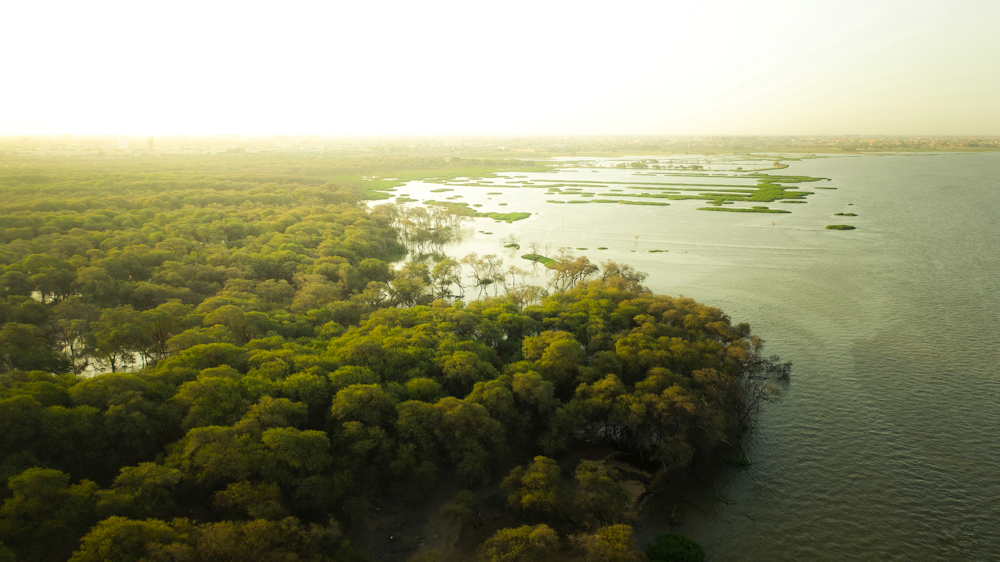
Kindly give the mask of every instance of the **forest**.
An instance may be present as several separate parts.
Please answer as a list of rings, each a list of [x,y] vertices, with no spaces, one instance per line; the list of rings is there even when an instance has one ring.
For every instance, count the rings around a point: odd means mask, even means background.
[[[476,220],[460,208],[367,204],[406,179],[469,176],[536,167],[534,162],[306,154],[74,159],[0,158],[0,482],[0,561],[372,560],[438,560],[444,553],[417,545],[376,549],[372,523],[383,509],[404,510],[444,481],[460,488],[439,513],[484,541],[449,558],[497,562],[535,559],[609,561],[696,559],[695,547],[667,534],[649,547],[633,544],[634,504],[613,467],[578,454],[584,447],[607,446],[634,456],[652,470],[671,471],[738,439],[773,392],[767,374],[784,369],[745,324],[733,324],[723,311],[688,299],[654,294],[643,285],[646,275],[622,263],[595,264],[564,249],[551,261],[547,286],[527,286],[523,273],[494,256],[430,257],[416,250],[442,249],[464,222]],[[484,516],[496,485],[512,526],[495,526]]]

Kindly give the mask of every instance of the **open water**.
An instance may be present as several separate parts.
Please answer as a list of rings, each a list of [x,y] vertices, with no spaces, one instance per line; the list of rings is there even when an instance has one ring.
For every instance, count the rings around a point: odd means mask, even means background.
[[[708,561],[1000,560],[1000,154],[866,156],[806,160],[774,173],[822,176],[833,181],[801,184],[800,189],[815,192],[805,204],[766,204],[792,214],[744,214],[695,211],[704,201],[675,201],[668,207],[642,207],[611,204],[547,205],[540,190],[521,188],[487,199],[486,188],[456,188],[468,202],[483,202],[483,210],[539,212],[537,216],[510,225],[478,219],[464,240],[446,250],[457,257],[469,252],[504,254],[498,239],[509,233],[557,247],[586,247],[588,258],[623,261],[651,274],[646,283],[658,293],[681,294],[724,309],[735,322],[747,321],[767,343],[765,350],[795,363],[781,402],[768,407],[744,449],[753,466],[745,468],[719,467],[674,484],[650,506],[649,520],[637,530],[642,540],[668,529],[668,514],[683,523],[673,529],[705,545]],[[698,181],[688,178],[635,176],[631,170],[582,170],[556,174],[559,180],[644,181]],[[855,231],[824,230],[826,224],[853,224]],[[417,185],[399,190],[427,198]],[[833,217],[835,212],[855,212],[858,217]]]

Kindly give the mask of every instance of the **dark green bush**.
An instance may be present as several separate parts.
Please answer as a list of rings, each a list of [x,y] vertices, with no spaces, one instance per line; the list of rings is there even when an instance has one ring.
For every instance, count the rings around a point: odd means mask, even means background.
[[[650,562],[704,562],[704,550],[700,544],[682,535],[675,533],[666,533],[660,535],[655,542],[649,544],[645,550]]]

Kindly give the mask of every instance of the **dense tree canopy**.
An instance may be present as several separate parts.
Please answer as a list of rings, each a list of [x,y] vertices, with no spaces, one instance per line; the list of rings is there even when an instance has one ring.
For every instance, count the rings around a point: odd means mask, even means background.
[[[645,276],[624,265],[561,256],[548,291],[482,273],[483,300],[459,301],[463,283],[458,260],[392,265],[412,242],[398,216],[369,212],[359,201],[372,191],[356,175],[460,167],[444,161],[195,160],[62,163],[3,168],[0,172],[0,477],[0,561],[10,549],[21,560],[354,560],[335,520],[348,521],[365,498],[428,485],[452,473],[473,485],[497,479],[498,462],[510,453],[557,455],[581,441],[602,442],[643,454],[668,468],[682,465],[744,427],[764,391],[756,376],[771,364],[745,324],[733,325],[722,311],[685,299],[653,294],[641,284]],[[506,480],[518,508],[552,514],[566,499],[552,487],[554,464],[539,455],[533,465]],[[617,520],[625,502],[614,478],[589,464],[576,471],[583,491],[576,501],[603,522]],[[516,560],[552,543],[553,530],[543,526],[501,532],[482,552],[487,559]],[[610,531],[591,541],[590,553],[617,548]],[[466,261],[488,273],[493,255]],[[466,496],[454,510],[463,517],[475,502]]]

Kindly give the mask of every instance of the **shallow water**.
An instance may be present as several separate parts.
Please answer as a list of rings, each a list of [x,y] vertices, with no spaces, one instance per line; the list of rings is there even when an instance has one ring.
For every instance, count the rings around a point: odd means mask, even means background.
[[[477,218],[463,240],[445,250],[452,255],[495,253],[520,261],[500,247],[499,239],[509,233],[557,247],[587,247],[590,259],[623,261],[651,274],[646,283],[656,292],[689,296],[725,310],[735,322],[747,321],[767,342],[766,351],[795,362],[782,402],[768,407],[746,448],[750,468],[721,468],[668,493],[651,506],[650,522],[637,530],[643,539],[665,529],[670,513],[684,523],[674,529],[704,544],[709,561],[846,560],[1000,560],[1000,198],[1000,154],[830,158],[795,162],[777,173],[828,177],[831,181],[799,186],[812,194],[805,205],[768,204],[793,211],[787,215],[696,212],[702,201],[671,201],[670,207],[640,207],[609,204],[545,205],[544,189],[511,189],[487,202],[488,187],[469,187],[434,196],[461,194],[464,202],[484,204],[483,210],[538,212],[535,217],[508,225]],[[618,181],[687,181],[695,178],[640,177],[625,169],[519,176]],[[828,231],[825,224],[857,225],[854,231]],[[858,217],[833,217],[836,212],[856,212]],[[410,186],[399,191],[418,195]],[[837,190],[812,190],[817,185]]]

